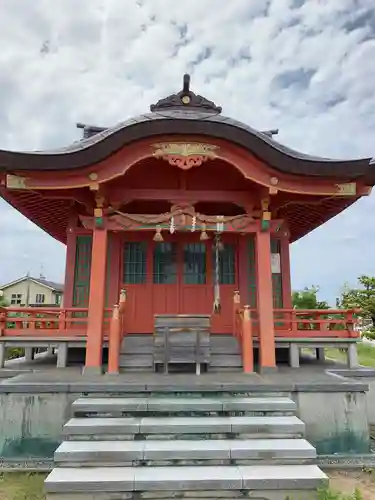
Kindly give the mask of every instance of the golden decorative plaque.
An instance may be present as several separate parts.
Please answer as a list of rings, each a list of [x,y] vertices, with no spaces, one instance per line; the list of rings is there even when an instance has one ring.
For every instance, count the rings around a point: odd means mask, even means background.
[[[217,146],[201,143],[192,143],[176,142],[174,143],[162,143],[154,144],[153,147],[155,148],[154,155],[156,157],[161,157],[167,155],[176,155],[184,157],[199,155],[206,156],[212,158],[216,157],[215,150],[219,148]]]
[[[158,143],[153,145],[154,150],[153,157],[163,159],[180,168],[186,170],[194,166],[200,166],[201,164],[209,159],[213,159],[217,157],[215,152],[218,148],[218,146],[202,143],[195,143],[176,142],[172,143]]]
[[[12,189],[28,189],[27,185],[26,184],[26,179],[22,177],[10,174],[6,174],[6,187]]]
[[[338,195],[347,196],[352,196],[356,195],[357,192],[356,187],[356,182],[353,182],[349,183],[337,184],[337,193]]]

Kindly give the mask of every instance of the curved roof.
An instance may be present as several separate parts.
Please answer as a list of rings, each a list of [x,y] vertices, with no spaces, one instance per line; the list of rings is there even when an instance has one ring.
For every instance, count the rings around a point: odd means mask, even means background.
[[[185,74],[183,88],[179,93],[171,95],[150,107],[151,112],[127,120],[111,128],[90,127],[94,135],[65,147],[51,151],[15,152],[0,150],[0,169],[9,171],[16,170],[43,170],[48,171],[71,170],[88,166],[99,162],[133,141],[149,137],[164,135],[198,135],[228,140],[246,149],[278,171],[295,175],[349,179],[362,178],[365,183],[371,185],[375,184],[375,165],[370,162],[371,158],[348,160],[336,160],[303,154],[287,147],[274,140],[271,133],[260,132],[243,123],[221,114],[221,108],[203,97],[195,94],[190,89],[190,78]]]

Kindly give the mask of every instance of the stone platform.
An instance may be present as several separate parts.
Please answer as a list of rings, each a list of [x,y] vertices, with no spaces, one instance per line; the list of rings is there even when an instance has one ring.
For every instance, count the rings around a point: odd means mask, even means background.
[[[64,368],[56,368],[53,359],[43,357],[30,363],[16,362],[0,371],[0,393],[8,391],[8,387],[13,392],[34,392],[37,387],[40,393],[57,392],[120,392],[124,390],[128,392],[140,392],[156,391],[167,392],[178,389],[196,391],[221,391],[230,390],[260,392],[317,392],[321,390],[328,392],[333,392],[343,390],[364,391],[368,390],[367,384],[349,377],[356,377],[357,370],[341,370],[343,366],[333,362],[318,362],[314,359],[305,358],[303,363],[297,370],[284,364],[279,366],[276,372],[261,374],[256,373],[246,374],[239,372],[229,372],[209,373],[198,376],[192,373],[173,373],[169,374],[136,372],[123,373],[118,375],[103,375],[83,374],[81,366],[72,366]]]
[[[278,373],[260,375],[256,373],[248,375],[236,372],[197,375],[193,374],[171,374],[129,373],[116,376],[102,375],[91,376],[83,375],[81,366],[56,369],[53,360],[44,357],[31,363],[14,362],[0,373],[0,454],[5,460],[10,459],[21,463],[30,458],[51,460],[54,452],[61,441],[63,427],[69,418],[72,403],[83,395],[92,397],[120,397],[160,395],[166,397],[174,395],[191,398],[209,394],[236,395],[264,397],[274,396],[291,398],[297,405],[298,416],[306,424],[306,437],[316,448],[319,454],[328,455],[339,453],[348,454],[352,453],[363,454],[368,453],[370,446],[367,414],[374,411],[367,396],[369,377],[364,377],[366,370],[347,370],[337,364],[312,361],[306,359],[299,369],[292,369],[285,365],[278,366]]]

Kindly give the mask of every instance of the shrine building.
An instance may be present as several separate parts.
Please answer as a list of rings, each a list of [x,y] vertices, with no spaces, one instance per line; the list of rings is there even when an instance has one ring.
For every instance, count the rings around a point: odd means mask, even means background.
[[[336,160],[306,155],[288,148],[275,140],[276,131],[258,131],[245,124],[224,116],[221,107],[192,91],[189,76],[185,74],[182,90],[150,106],[150,112],[130,119],[112,128],[77,124],[83,131],[83,139],[59,150],[28,152],[0,151],[0,195],[14,208],[67,247],[64,304],[61,308],[17,308],[12,306],[0,309],[0,342],[4,364],[4,350],[11,345],[52,345],[59,348],[59,365],[64,367],[69,347],[80,346],[86,349],[85,370],[117,372],[128,367],[137,367],[138,356],[148,368],[152,366],[156,322],[176,337],[194,329],[193,324],[205,331],[205,370],[231,367],[228,357],[236,355],[240,362],[238,367],[248,373],[254,369],[254,359],[259,370],[276,369],[276,348],[290,349],[292,366],[298,366],[298,351],[307,344],[321,351],[327,345],[343,346],[349,350],[351,365],[355,364],[355,345],[358,339],[353,311],[301,311],[291,308],[290,245],[370,193],[375,181],[375,171],[370,159]],[[210,346],[221,342],[219,338],[235,342],[237,352],[213,351]],[[137,342],[143,344],[146,350],[130,351]],[[108,369],[103,357],[103,348],[108,350]],[[318,260],[308,264],[319,266]]]

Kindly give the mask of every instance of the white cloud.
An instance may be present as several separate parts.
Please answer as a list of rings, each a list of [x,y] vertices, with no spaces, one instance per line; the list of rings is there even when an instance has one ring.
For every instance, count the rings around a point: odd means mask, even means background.
[[[346,158],[374,155],[375,99],[373,84],[375,77],[375,17],[372,0],[331,0],[327,2],[312,0],[235,0],[191,0],[187,3],[165,0],[2,0],[0,26],[0,148],[13,150],[44,149],[67,144],[80,137],[74,123],[81,121],[101,125],[113,125],[131,116],[147,111],[151,103],[180,88],[183,72],[191,72],[193,89],[224,107],[224,113],[260,129],[280,127],[279,141],[302,151],[318,155]],[[375,274],[375,264],[372,257],[375,249],[373,211],[375,203],[373,196],[351,208],[295,245],[292,254],[293,277],[296,287],[318,282],[329,299],[333,297],[344,281],[350,281],[363,272]],[[29,222],[1,203],[0,208],[0,261],[7,264],[1,267],[0,281],[12,279],[25,271],[14,255],[27,246],[34,268],[42,259],[48,277],[59,280],[63,274],[63,251],[61,246],[31,226]]]

